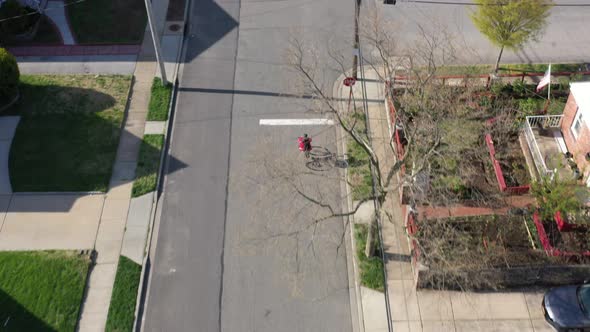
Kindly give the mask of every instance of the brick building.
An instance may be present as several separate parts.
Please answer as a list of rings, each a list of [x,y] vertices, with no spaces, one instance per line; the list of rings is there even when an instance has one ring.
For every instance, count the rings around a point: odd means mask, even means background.
[[[584,176],[587,185],[590,185],[590,177],[588,176],[590,172],[590,82],[579,82],[577,83],[571,83],[570,92],[563,114],[563,118],[561,122],[561,131],[568,151],[572,154],[575,161]]]

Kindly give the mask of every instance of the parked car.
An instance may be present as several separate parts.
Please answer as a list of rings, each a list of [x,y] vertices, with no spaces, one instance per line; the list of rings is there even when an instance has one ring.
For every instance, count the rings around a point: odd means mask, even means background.
[[[551,289],[545,293],[542,303],[544,315],[548,323],[558,331],[590,331],[590,283],[583,283],[585,284],[557,287]]]

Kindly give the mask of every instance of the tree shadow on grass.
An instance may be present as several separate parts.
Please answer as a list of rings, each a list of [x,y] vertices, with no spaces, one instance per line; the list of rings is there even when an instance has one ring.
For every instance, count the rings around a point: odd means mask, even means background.
[[[86,192],[91,191],[106,192],[109,188],[131,182],[135,179],[135,167],[143,134],[143,125],[128,114],[127,126],[123,127],[125,105],[110,95],[91,89],[50,85],[23,85],[21,91],[21,99],[8,113],[20,115],[21,119],[11,146],[9,160],[10,179],[14,192]],[[71,195],[52,206],[41,206],[19,207],[18,211],[57,211],[68,211],[80,195]],[[184,168],[186,164],[170,156],[171,161],[175,166],[172,171]],[[154,152],[154,147],[146,146],[144,153],[160,155],[160,150]],[[9,207],[9,211],[14,212],[13,207]]]
[[[116,100],[110,95],[89,89],[48,85],[29,86],[25,84],[21,88],[21,99],[14,107],[12,112],[21,116],[11,147],[9,161],[10,176],[13,190],[17,192],[80,191],[106,191],[108,184],[116,154],[124,112],[124,105],[117,106]]]
[[[8,294],[1,289],[0,290],[0,331],[7,331],[5,332],[14,331],[57,331],[56,329],[50,326],[45,322],[37,317]]]

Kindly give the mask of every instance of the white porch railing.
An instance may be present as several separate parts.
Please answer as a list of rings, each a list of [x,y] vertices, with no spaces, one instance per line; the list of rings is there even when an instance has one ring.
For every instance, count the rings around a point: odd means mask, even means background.
[[[556,169],[549,170],[546,164],[543,156],[536,141],[533,130],[534,127],[545,128],[559,128],[563,117],[563,115],[550,115],[546,116],[527,116],[524,128],[525,137],[536,167],[538,172],[542,177],[547,176],[553,179]]]

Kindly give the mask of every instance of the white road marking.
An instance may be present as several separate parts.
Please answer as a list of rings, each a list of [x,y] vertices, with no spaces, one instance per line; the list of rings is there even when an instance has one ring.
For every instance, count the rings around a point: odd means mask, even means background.
[[[259,125],[276,126],[289,126],[289,125],[293,126],[316,125],[334,125],[334,121],[330,119],[316,118],[314,119],[260,119]]]

